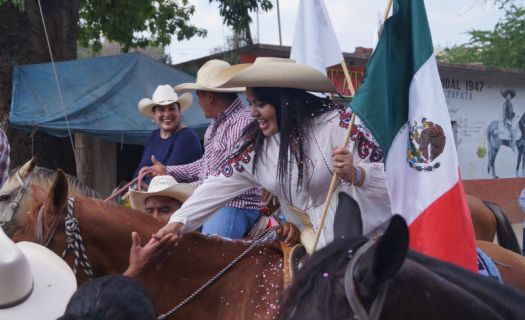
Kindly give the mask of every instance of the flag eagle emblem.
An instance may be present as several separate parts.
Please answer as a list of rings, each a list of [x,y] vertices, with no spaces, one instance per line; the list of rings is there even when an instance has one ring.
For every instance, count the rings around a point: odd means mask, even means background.
[[[418,171],[432,171],[440,167],[440,162],[437,160],[444,150],[446,142],[446,137],[442,127],[438,124],[428,120],[427,118],[422,118],[420,125],[416,120],[409,124],[409,134],[407,156],[407,161],[410,167]]]

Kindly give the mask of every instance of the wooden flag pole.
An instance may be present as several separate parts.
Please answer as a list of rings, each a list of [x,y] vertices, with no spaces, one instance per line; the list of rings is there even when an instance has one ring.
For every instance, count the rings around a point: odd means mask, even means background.
[[[320,236],[322,230],[324,225],[328,209],[331,198],[334,191],[338,182],[337,175],[334,173],[330,184],[323,208],[321,219],[318,227],[316,231],[315,238],[312,251],[316,250]],[[355,89],[352,82],[344,58],[341,63],[350,91],[352,98],[355,94]],[[355,120],[355,113],[352,112],[352,115],[348,129],[344,139],[342,147],[346,148],[350,139],[352,130]]]
[[[321,219],[318,227],[316,231],[315,240],[313,246],[313,252],[317,249],[318,242],[320,237],[320,234],[324,226],[325,221],[330,201],[335,188],[338,181],[336,174],[334,173],[330,184],[323,208]],[[355,95],[355,89],[352,82],[344,58],[341,63],[352,97]],[[351,136],[351,132],[355,121],[355,114],[356,113],[352,112],[351,120],[346,134],[343,143],[343,148],[347,147],[349,140]],[[392,0],[388,0],[386,8],[384,13],[384,17],[383,21],[386,21],[392,5]]]

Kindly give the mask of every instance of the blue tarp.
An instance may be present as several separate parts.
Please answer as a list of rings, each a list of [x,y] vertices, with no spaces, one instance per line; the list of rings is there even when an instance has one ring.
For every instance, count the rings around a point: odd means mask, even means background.
[[[153,92],[158,85],[165,84],[176,85],[183,82],[195,82],[195,77],[177,70],[167,65],[139,53],[132,53],[119,55],[54,63],[64,100],[64,108],[61,107],[58,91],[51,63],[18,66],[14,69],[11,108],[8,120],[13,127],[26,130],[40,130],[52,135],[63,137],[68,135],[68,124],[72,133],[81,133],[101,139],[117,142],[136,144],[144,144],[146,138],[156,126],[151,119],[144,116],[137,109],[137,102],[144,97],[151,97]],[[194,94],[194,105],[183,114],[183,122],[202,133],[210,121],[205,118]]]

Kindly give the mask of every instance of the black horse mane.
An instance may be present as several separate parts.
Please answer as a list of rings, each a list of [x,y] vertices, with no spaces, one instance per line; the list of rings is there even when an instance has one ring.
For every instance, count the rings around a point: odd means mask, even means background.
[[[76,177],[65,173],[69,186],[73,186],[80,191],[83,196],[95,198],[99,199],[103,197],[102,196],[86,184],[77,179]],[[52,183],[56,176],[57,173],[58,172],[44,167],[35,166],[32,173],[47,180]],[[11,176],[19,170],[21,166],[14,168],[10,173],[9,176]]]
[[[336,296],[341,295],[341,290],[336,290],[336,286],[341,284],[341,280],[344,276],[345,270],[349,260],[349,250],[354,251],[368,240],[363,237],[351,240],[339,239],[334,241],[323,249],[318,251],[305,262],[304,266],[296,276],[291,286],[287,289],[281,306],[280,319],[291,319],[295,308],[305,302],[304,299],[316,292],[318,302],[324,319],[340,319],[341,311],[334,307],[334,301],[338,301]],[[509,287],[500,285],[497,281],[456,266],[452,264],[429,257],[411,250],[409,250],[406,258],[450,283],[469,291],[474,296],[488,305],[507,314],[502,316],[508,319],[516,319],[525,316],[525,311],[522,306],[525,299],[525,295]]]
[[[280,319],[288,319],[293,310],[293,306],[300,304],[302,300],[313,292],[323,293],[319,297],[324,309],[323,314],[325,320],[337,319],[338,315],[333,307],[333,303],[335,300],[336,292],[335,288],[336,280],[344,277],[345,269],[349,261],[350,251],[354,251],[368,240],[364,237],[350,240],[346,239],[337,239],[325,247],[321,250],[317,251],[306,261],[298,274],[296,274],[292,285],[287,290],[281,308]],[[327,277],[331,281],[326,281]]]

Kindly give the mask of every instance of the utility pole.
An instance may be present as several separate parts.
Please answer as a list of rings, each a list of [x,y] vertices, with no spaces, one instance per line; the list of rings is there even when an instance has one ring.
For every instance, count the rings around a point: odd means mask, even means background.
[[[280,11],[279,4],[279,0],[276,0],[277,12],[278,18],[278,22],[279,40],[279,45],[282,46],[282,39],[281,28]]]

